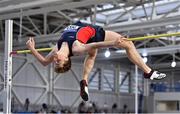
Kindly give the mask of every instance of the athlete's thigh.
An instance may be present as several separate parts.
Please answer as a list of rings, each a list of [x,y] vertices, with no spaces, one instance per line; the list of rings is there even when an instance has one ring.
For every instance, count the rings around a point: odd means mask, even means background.
[[[111,31],[105,31],[105,37],[104,41],[111,41],[119,39],[122,37],[121,35],[115,32]]]
[[[118,43],[114,46],[118,48],[126,48],[126,49],[133,46],[133,45],[132,41],[130,41],[123,39],[126,38],[121,35],[115,32],[111,31],[106,31],[105,34],[105,41],[104,39],[105,43],[107,41],[114,41]]]

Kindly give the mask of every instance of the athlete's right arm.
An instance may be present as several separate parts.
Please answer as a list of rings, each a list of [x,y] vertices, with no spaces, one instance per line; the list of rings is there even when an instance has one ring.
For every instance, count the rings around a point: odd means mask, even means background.
[[[40,54],[35,48],[35,42],[33,38],[31,36],[28,41],[27,40],[26,44],[29,50],[31,50],[31,52],[37,59],[41,64],[45,66],[52,62],[53,60],[53,54],[56,49],[56,47],[54,47],[50,53],[45,57]]]

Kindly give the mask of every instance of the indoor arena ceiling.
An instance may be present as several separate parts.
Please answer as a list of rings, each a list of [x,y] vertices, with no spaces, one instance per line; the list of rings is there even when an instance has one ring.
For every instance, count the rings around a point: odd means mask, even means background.
[[[55,44],[61,33],[61,32],[65,26],[74,22],[75,21],[80,20],[84,22],[95,24],[103,26],[106,30],[110,30],[115,31],[129,37],[145,36],[149,35],[153,35],[165,33],[172,33],[180,31],[180,0],[0,0],[0,46],[1,50],[3,49],[5,28],[4,27],[4,20],[10,19],[14,20],[13,32],[14,44],[14,49],[25,49],[25,43],[27,40],[28,36],[34,36],[37,43],[36,47],[50,47]],[[180,51],[180,37],[166,37],[159,39],[152,39],[134,42],[141,54],[145,51],[151,59],[157,61],[157,63],[171,61],[172,59],[172,55],[175,54],[176,61],[180,61],[179,51]],[[109,58],[114,60],[124,55],[124,50],[120,50],[115,48],[111,48],[112,56]],[[98,54],[99,59],[103,59],[103,50],[101,50],[99,56]]]

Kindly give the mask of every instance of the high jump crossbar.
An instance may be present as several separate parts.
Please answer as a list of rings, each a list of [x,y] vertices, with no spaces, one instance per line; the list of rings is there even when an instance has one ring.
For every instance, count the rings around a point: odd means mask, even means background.
[[[128,40],[133,41],[137,41],[149,39],[156,39],[164,37],[178,36],[180,36],[180,32],[177,32],[175,33],[162,34],[156,35],[152,35],[140,37],[128,38]]]
[[[162,34],[156,35],[152,35],[140,37],[128,38],[129,41],[139,41],[149,39],[156,39],[164,37],[179,36],[180,36],[180,32],[178,32],[174,33]],[[18,54],[29,53],[32,51],[28,50],[19,50],[17,51],[12,51],[11,54]],[[53,49],[51,48],[40,48],[35,50],[38,50],[36,51],[43,52],[50,51]]]

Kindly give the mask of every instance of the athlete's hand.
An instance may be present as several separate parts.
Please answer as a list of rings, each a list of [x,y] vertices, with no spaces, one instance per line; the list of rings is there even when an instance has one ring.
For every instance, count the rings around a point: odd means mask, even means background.
[[[28,49],[33,50],[31,49],[35,49],[35,42],[33,37],[29,37],[29,39],[26,43],[26,44],[28,48]]]

